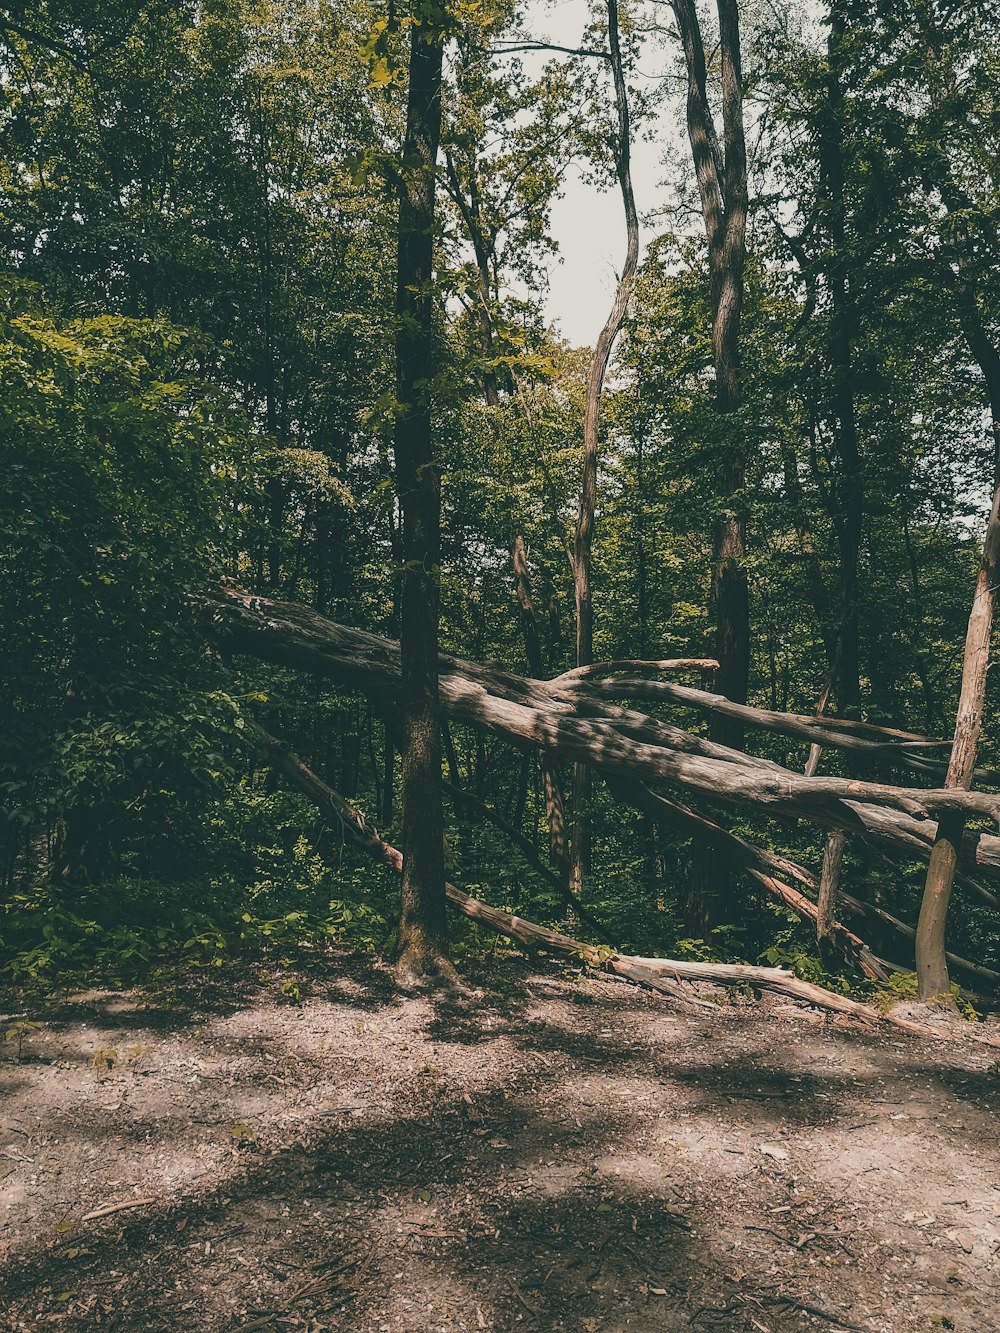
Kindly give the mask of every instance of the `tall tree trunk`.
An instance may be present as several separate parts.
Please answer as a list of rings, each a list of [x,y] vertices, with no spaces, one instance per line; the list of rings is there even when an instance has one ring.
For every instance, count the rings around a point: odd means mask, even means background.
[[[397,411],[394,439],[395,470],[401,510],[403,567],[400,597],[400,633],[405,744],[402,763],[403,867],[398,963],[403,974],[419,976],[449,971],[443,840],[441,751],[438,676],[440,479],[434,456],[431,413],[433,362],[433,258],[436,162],[440,138],[442,69],[444,40],[438,21],[411,24],[407,119],[399,206],[396,357],[397,369]]]
[[[976,292],[968,276],[966,255],[958,255],[958,314],[967,343],[982,372],[993,437],[994,493],[966,636],[961,688],[946,786],[971,789],[986,691],[1000,551],[1000,354],[989,335],[979,305]],[[915,946],[919,998],[924,1001],[943,998],[952,1003],[945,945],[948,908],[965,829],[965,816],[959,811],[942,814],[931,853],[917,928]],[[952,207],[956,201],[950,187],[944,194]]]
[[[832,519],[837,538],[839,560],[837,633],[832,641],[823,627],[831,681],[842,716],[857,717],[860,701],[859,563],[866,500],[858,432],[853,359],[857,315],[849,274],[842,119],[843,97],[839,73],[846,22],[842,8],[835,0],[831,7],[827,55],[826,103],[819,131],[818,156],[832,259],[827,274],[831,307],[829,357],[832,382],[830,422],[838,468],[833,490]],[[845,842],[843,830],[830,830],[825,838],[816,925],[819,953],[824,965],[829,965],[832,953],[830,935],[843,865]],[[801,497],[794,459],[786,459],[785,474],[793,504]],[[817,566],[811,572],[815,607],[820,614],[826,596]],[[819,747],[814,747],[806,770],[814,773],[819,761]],[[829,688],[818,711],[825,708]]]
[[[957,712],[953,745],[945,785],[967,790],[971,788],[984,706],[990,652],[995,591],[1000,560],[1000,485],[995,489],[966,637],[960,697]],[[930,858],[918,922],[915,944],[919,999],[926,1001],[950,996],[950,983],[944,945],[948,908],[966,820],[962,811],[942,812]],[[1000,440],[1000,417],[994,417],[994,427]]]
[[[614,84],[617,128],[614,150],[616,173],[624,208],[627,238],[626,256],[609,315],[599,335],[589,369],[586,388],[582,477],[572,558],[576,617],[576,666],[589,665],[593,660],[593,612],[591,578],[591,559],[596,508],[601,399],[607,367],[626,312],[639,259],[639,227],[631,176],[631,134],[629,105],[621,52],[617,0],[607,0],[608,47]],[[589,769],[583,764],[574,768],[573,795],[573,827],[570,849],[569,883],[572,893],[581,895],[589,860],[588,810],[590,787]]]
[[[709,102],[704,44],[694,0],[674,0],[673,7],[682,41],[688,77],[687,127],[707,238],[717,412],[724,418],[739,412],[743,399],[739,363],[739,331],[742,307],[748,197],[738,0],[718,0],[723,137],[720,147]],[[715,681],[720,692],[738,703],[747,701],[750,649],[748,585],[744,561],[746,551],[745,476],[744,455],[738,441],[728,438],[718,479],[719,512],[713,527],[711,601],[716,627],[716,655],[721,665]],[[688,928],[702,936],[725,917],[727,862],[716,846],[705,846],[694,856],[686,912]],[[735,748],[742,747],[743,733],[740,723],[722,716],[712,721],[712,740]]]
[[[853,345],[856,332],[857,314],[851,285],[847,230],[843,136],[843,96],[839,73],[847,24],[842,7],[836,0],[831,7],[828,43],[826,106],[819,137],[819,165],[826,197],[827,224],[832,258],[827,276],[832,310],[830,345],[832,427],[839,472],[835,488],[835,510],[833,518],[838,540],[840,605],[834,677],[840,712],[849,715],[860,699],[859,562],[865,507],[865,494],[859,442],[854,383]]]

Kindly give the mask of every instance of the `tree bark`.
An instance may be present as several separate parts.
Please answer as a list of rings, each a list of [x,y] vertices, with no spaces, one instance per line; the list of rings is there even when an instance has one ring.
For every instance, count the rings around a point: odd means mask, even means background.
[[[995,592],[1000,554],[1000,483],[994,493],[965,644],[962,679],[952,751],[945,786],[968,791],[972,783],[984,707],[991,642]],[[958,809],[941,813],[930,859],[916,934],[916,961],[919,998],[926,1002],[933,1000],[950,1002],[950,982],[945,951],[945,938],[948,909],[964,831],[965,811]]]
[[[612,953],[503,912],[469,896],[451,884],[446,884],[447,901],[464,915],[533,950],[544,950],[564,956],[687,1003],[700,1003],[682,990],[682,982],[705,982],[725,986],[750,986],[789,996],[830,1011],[852,1016],[867,1024],[878,1025],[885,1023],[917,1035],[939,1037],[951,1034],[890,1013],[884,1015],[872,1007],[800,980],[784,969],[637,957]],[[403,855],[383,840],[359,810],[323,782],[282,743],[256,727],[255,734],[269,760],[315,803],[326,817],[338,821],[352,841],[397,874],[403,873]],[[990,1045],[1000,1044],[987,1037],[979,1039]]]
[[[403,842],[404,858],[399,943],[400,971],[417,977],[449,971],[444,870],[438,671],[440,484],[432,438],[433,316],[433,260],[436,164],[440,137],[443,40],[439,22],[412,23],[406,125],[399,204],[397,289],[395,471],[401,509],[403,566],[400,596],[401,668],[405,742],[402,767]]]
[[[626,255],[609,315],[599,335],[589,367],[586,388],[582,477],[572,557],[576,618],[576,664],[583,667],[593,661],[593,610],[591,580],[591,559],[596,509],[601,399],[607,367],[627,309],[638,261],[639,247],[638,217],[631,178],[631,134],[629,106],[620,43],[617,0],[607,0],[608,49],[614,85],[617,129],[613,148],[616,174],[622,198],[626,224],[627,244]],[[588,811],[590,780],[588,768],[578,765],[573,774],[573,831],[570,846],[569,886],[576,897],[582,893],[589,857]]]

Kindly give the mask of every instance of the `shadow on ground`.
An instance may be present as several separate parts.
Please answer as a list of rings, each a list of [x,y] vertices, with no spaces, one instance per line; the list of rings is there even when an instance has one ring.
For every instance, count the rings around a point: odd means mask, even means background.
[[[151,1018],[140,997],[78,997],[47,1019],[60,1043],[79,1043],[94,1028],[190,1043],[201,1029],[219,1072],[213,1083],[180,1081],[144,1111],[141,1088],[106,1106],[113,1090],[96,1083],[80,1091],[72,1116],[47,1129],[67,1166],[47,1190],[45,1128],[19,1154],[33,1162],[20,1196],[37,1220],[17,1237],[8,1224],[0,1309],[11,1330],[43,1327],[163,1330],[326,1328],[414,1333],[427,1329],[710,1330],[780,1333],[812,1327],[890,1333],[921,1328],[884,1288],[896,1241],[841,1208],[871,1201],[848,1167],[835,1179],[794,1161],[800,1145],[855,1126],[861,1103],[877,1107],[875,1136],[897,1125],[877,1108],[900,1105],[913,1093],[949,1109],[953,1151],[979,1157],[996,1143],[978,1117],[997,1093],[996,1075],[953,1058],[954,1052],[843,1029],[807,1028],[740,1010],[695,1017],[605,981],[575,987],[502,962],[470,976],[480,994],[412,1000],[395,991],[390,973],[368,960],[346,958],[337,975],[307,978],[308,1008],[295,1014],[268,993],[218,990]],[[151,1201],[84,1223],[73,1187],[74,1163],[90,1153],[87,1188],[112,1202]],[[8,1103],[28,1104],[45,1065],[3,1068]],[[171,1190],[153,1170],[162,1159],[191,1163],[204,1158],[206,1171]],[[225,1143],[229,1122],[253,1107],[261,1128]],[[948,1311],[979,1298],[972,1279],[948,1293]],[[971,1322],[953,1327],[990,1333],[989,1293]],[[956,1131],[954,1107],[967,1109],[973,1122]],[[337,1055],[317,1055],[327,1039],[339,1043]]]

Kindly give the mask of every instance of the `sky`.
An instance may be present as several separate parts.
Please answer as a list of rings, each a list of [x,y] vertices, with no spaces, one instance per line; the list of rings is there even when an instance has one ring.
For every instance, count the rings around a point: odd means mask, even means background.
[[[559,256],[549,267],[550,288],[545,313],[573,345],[592,345],[607,317],[626,247],[624,213],[617,185],[605,191],[581,180],[578,172],[572,171],[566,179],[564,193],[552,207],[552,233],[559,243]],[[640,241],[643,248],[657,233],[645,216],[666,203],[667,192],[661,184],[665,171],[661,161],[668,137],[673,148],[684,133],[682,124],[668,108],[658,121],[656,134],[651,142],[635,135],[632,150],[633,185],[640,218]],[[526,10],[533,38],[569,46],[578,46],[587,22],[587,0],[531,0]],[[639,74],[654,82],[663,63],[663,53],[649,54],[642,60]],[[524,57],[528,70],[530,57]]]

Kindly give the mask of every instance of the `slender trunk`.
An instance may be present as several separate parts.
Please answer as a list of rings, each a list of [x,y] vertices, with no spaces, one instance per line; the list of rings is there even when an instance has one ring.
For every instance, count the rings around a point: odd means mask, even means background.
[[[817,912],[815,921],[818,951],[824,967],[830,968],[835,953],[834,928],[845,847],[845,835],[843,829],[830,829],[826,834],[822,859]],[[812,777],[817,773],[822,753],[822,745],[812,744],[804,771],[805,776]],[[815,712],[817,717],[822,716],[828,704],[832,688],[832,676],[821,694]]]
[[[381,820],[384,827],[389,827],[392,823],[394,814],[395,750],[387,723],[384,734],[382,759],[383,779],[381,810]]]
[[[973,288],[963,281],[960,293],[959,313],[964,335],[983,375],[994,444],[994,494],[966,636],[961,687],[951,756],[945,785],[970,790],[975,773],[975,763],[985,698],[1000,551],[1000,355],[988,335]],[[951,996],[945,944],[948,906],[965,832],[965,817],[961,810],[941,815],[931,853],[918,922],[915,946],[919,996],[923,1001]]]
[[[816,926],[817,941],[821,961],[826,968],[831,967],[836,951],[833,941],[836,918],[839,885],[844,854],[845,836],[842,830],[832,830],[827,833],[822,864],[817,907]]]
[[[843,97],[839,74],[846,22],[840,3],[832,4],[828,45],[826,105],[819,137],[819,165],[825,187],[830,245],[833,257],[827,274],[831,303],[830,363],[832,376],[832,426],[839,473],[834,491],[839,563],[839,620],[836,650],[836,691],[841,714],[857,707],[860,697],[859,562],[865,502],[854,388],[853,346],[857,317],[849,270],[842,119]]]
[[[748,202],[739,22],[736,0],[719,0],[724,159],[721,187],[724,214],[721,226],[709,231],[709,252],[713,351],[716,379],[716,411],[725,419],[738,412],[744,400],[740,370],[739,335],[742,306],[746,223]],[[721,511],[713,535],[712,591],[717,631],[716,656],[721,664],[715,683],[720,692],[739,703],[747,701],[750,648],[748,582],[744,563],[746,544],[745,464],[740,440],[726,440],[727,456],[720,473]],[[720,720],[712,736],[718,742],[738,747],[742,745],[742,729]]]
[[[396,476],[401,509],[403,569],[400,598],[400,633],[405,744],[402,767],[403,871],[399,941],[401,971],[416,976],[447,970],[447,933],[441,790],[441,754],[438,671],[440,480],[434,457],[431,414],[431,384],[433,372],[433,258],[436,162],[440,137],[443,40],[439,23],[412,24],[406,131],[400,196],[396,350],[397,406],[394,441]]]
[[[984,705],[990,652],[995,591],[1000,560],[1000,485],[995,490],[966,637],[960,698],[957,711],[953,745],[945,785],[966,790],[971,789]],[[919,999],[926,1001],[951,996],[945,946],[945,936],[948,908],[964,832],[965,816],[961,810],[942,812],[929,864],[918,922],[915,947]]]
[[[626,312],[638,263],[639,245],[638,217],[631,178],[631,139],[630,114],[620,44],[617,0],[607,0],[608,45],[615,92],[617,131],[614,147],[615,167],[625,215],[627,239],[626,256],[609,315],[599,335],[589,369],[586,388],[582,476],[572,559],[576,616],[576,662],[579,667],[593,662],[593,610],[591,580],[591,560],[596,508],[601,399],[607,367]],[[569,884],[573,894],[581,895],[589,861],[588,809],[590,786],[589,770],[581,764],[574,768],[573,791],[573,833],[570,846]]]
[[[688,78],[687,127],[708,245],[709,278],[717,411],[727,436],[718,482],[719,507],[713,530],[710,602],[716,625],[716,655],[721,665],[716,680],[719,691],[736,702],[747,701],[750,649],[748,585],[745,564],[746,542],[745,467],[743,452],[726,419],[738,412],[743,402],[739,366],[739,333],[742,305],[748,196],[738,3],[734,0],[718,0],[723,143],[719,144],[708,96],[706,61],[700,23],[693,0],[674,0],[673,7],[682,41]],[[687,928],[703,937],[727,916],[727,865],[724,854],[714,844],[700,847],[693,858],[686,910]],[[743,731],[738,721],[721,716],[712,719],[712,740],[737,748],[742,747]]]

